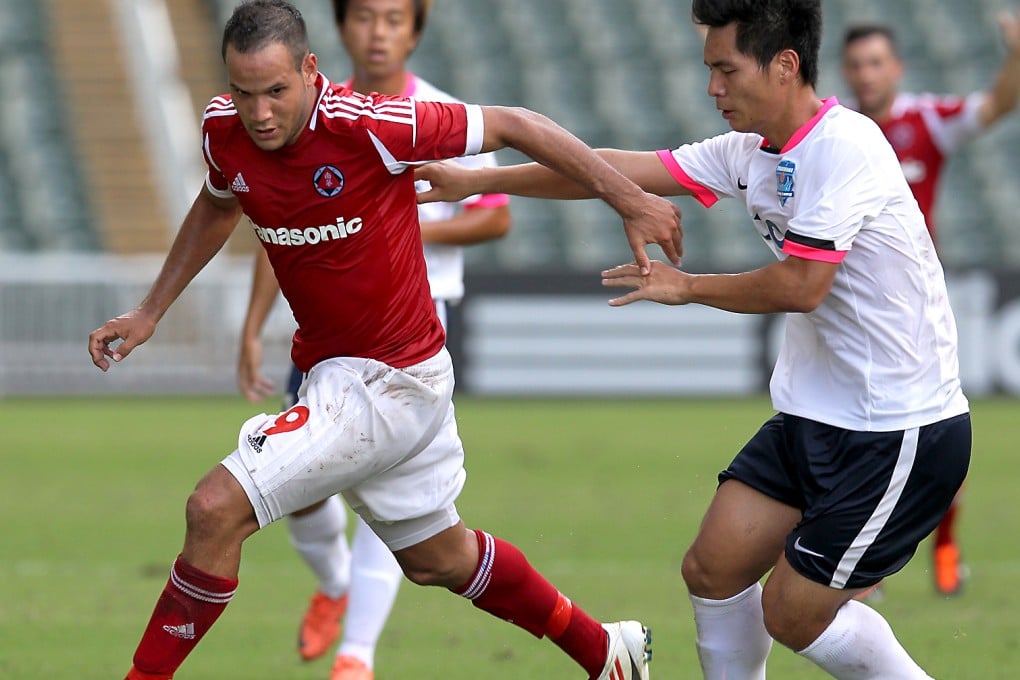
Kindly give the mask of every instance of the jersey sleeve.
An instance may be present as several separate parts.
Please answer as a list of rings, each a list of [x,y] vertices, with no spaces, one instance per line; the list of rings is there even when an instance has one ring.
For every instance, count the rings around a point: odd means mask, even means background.
[[[427,102],[409,99],[377,102],[374,106],[374,115],[363,116],[371,141],[385,166],[393,174],[400,174],[409,167],[436,161],[474,155],[481,151],[484,133],[483,117],[480,107],[461,103]]]
[[[921,100],[921,115],[935,143],[943,155],[951,154],[978,134],[981,130],[980,109],[985,93],[977,92],[965,98],[945,96],[941,97],[926,97]]]
[[[733,197],[738,195],[742,167],[744,180],[750,157],[748,151],[753,151],[762,140],[758,136],[732,132],[670,150],[660,150],[658,156],[674,179],[706,207],[711,207],[721,198]]]
[[[230,102],[221,97],[215,97],[210,102],[205,111],[202,124],[203,156],[208,168],[205,180],[206,187],[213,195],[222,198],[229,198],[233,196],[229,183],[214,157],[212,137],[215,133],[215,121],[228,114],[232,107]]]

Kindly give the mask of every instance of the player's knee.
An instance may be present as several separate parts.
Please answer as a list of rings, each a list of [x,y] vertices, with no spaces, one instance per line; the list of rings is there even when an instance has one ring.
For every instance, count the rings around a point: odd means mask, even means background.
[[[199,530],[211,525],[215,525],[224,510],[221,498],[212,490],[200,486],[191,493],[186,504],[186,520],[189,530]]]
[[[238,500],[223,486],[208,483],[204,479],[190,495],[186,504],[186,521],[188,531],[193,534],[216,535],[240,531],[247,518],[243,508],[239,506]]]
[[[409,580],[417,585],[428,586],[438,586],[450,588],[455,588],[463,584],[465,579],[461,578],[462,567],[452,559],[442,558],[426,561],[401,561],[401,567],[404,574]]]
[[[682,560],[681,571],[682,577],[690,594],[700,597],[711,599],[721,599],[729,596],[727,585],[721,573],[707,564],[699,555],[695,548],[690,548]]]
[[[470,578],[477,563],[467,553],[453,549],[438,550],[431,546],[419,546],[418,550],[401,551],[395,554],[405,576],[414,584],[426,586],[437,586],[455,589],[465,584]]]

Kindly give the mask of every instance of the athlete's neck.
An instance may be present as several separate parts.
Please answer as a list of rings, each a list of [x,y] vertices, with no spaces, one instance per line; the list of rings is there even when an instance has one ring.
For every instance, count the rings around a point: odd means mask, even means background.
[[[351,89],[362,94],[378,93],[383,95],[402,96],[406,90],[411,74],[404,68],[385,77],[373,77],[365,73],[356,70],[351,83]]]
[[[768,140],[769,145],[778,149],[784,148],[791,138],[817,114],[824,104],[813,88],[804,86],[787,104],[786,109],[783,115],[777,116],[767,130],[763,130],[763,136]]]

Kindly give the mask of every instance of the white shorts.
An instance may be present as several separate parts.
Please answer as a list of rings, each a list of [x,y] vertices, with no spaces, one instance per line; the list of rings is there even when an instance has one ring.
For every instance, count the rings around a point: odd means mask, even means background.
[[[240,430],[238,449],[221,462],[245,489],[261,527],[339,492],[393,551],[414,545],[459,522],[454,503],[465,483],[464,455],[454,416],[452,398],[454,379],[450,354],[444,348],[432,358],[401,370],[371,359],[349,358],[328,359],[314,366],[303,381],[295,406],[276,416],[262,414],[247,421]]]

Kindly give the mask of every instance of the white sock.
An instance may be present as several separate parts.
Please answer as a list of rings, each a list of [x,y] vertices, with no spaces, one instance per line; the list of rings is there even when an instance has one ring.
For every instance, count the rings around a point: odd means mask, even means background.
[[[852,600],[839,609],[833,622],[813,643],[798,653],[812,661],[834,677],[841,680],[899,680],[930,679],[929,675],[915,663],[895,637],[891,627],[877,611],[858,601]]]
[[[710,600],[691,595],[697,632],[697,650],[705,680],[723,680],[734,678],[745,680],[764,680],[767,657],[771,649],[772,640],[765,628],[761,601],[762,591],[760,584],[755,583],[744,591],[726,600]]]
[[[394,603],[403,574],[399,565],[390,551],[359,516],[353,539],[349,598],[342,640],[337,653],[355,656],[364,662],[369,668],[373,668],[375,647]]]
[[[318,578],[320,591],[331,598],[336,598],[347,592],[350,579],[350,552],[346,535],[347,515],[345,507],[337,496],[331,496],[317,511],[301,516],[287,515],[287,522],[291,543]]]

